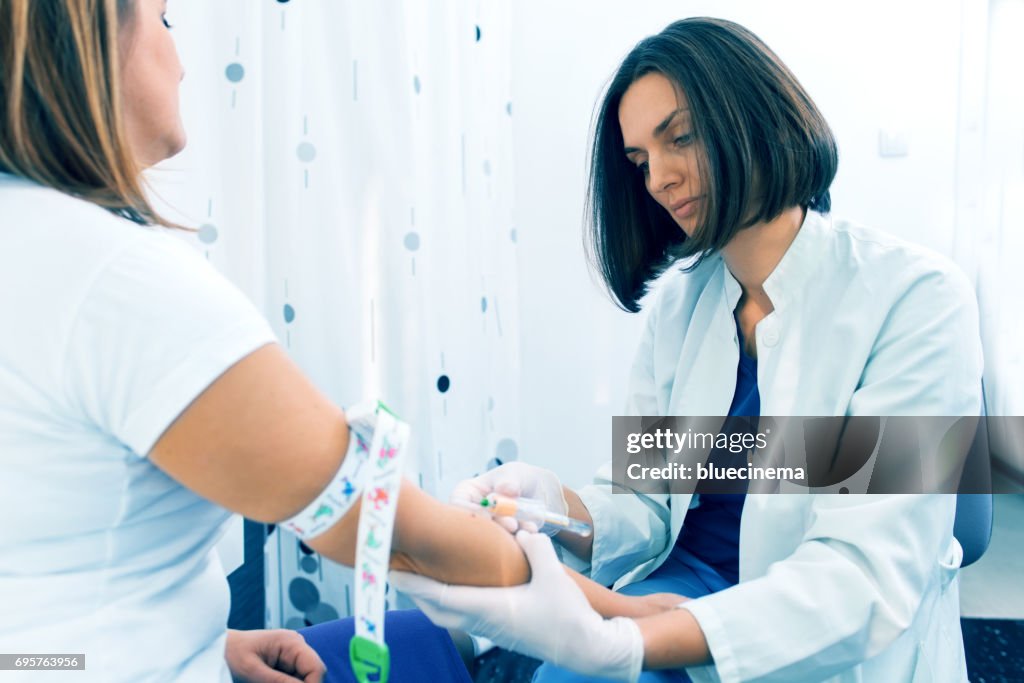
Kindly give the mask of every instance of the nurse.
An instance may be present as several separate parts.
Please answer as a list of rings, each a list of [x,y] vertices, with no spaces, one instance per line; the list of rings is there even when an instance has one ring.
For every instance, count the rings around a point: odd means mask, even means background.
[[[829,188],[837,169],[837,149],[826,121],[796,78],[764,43],[739,24],[698,17],[677,22],[639,43],[620,65],[600,105],[594,138],[589,199],[593,255],[612,296],[631,312],[654,278],[664,272],[629,379],[628,415],[915,416],[976,416],[980,414],[982,366],[975,299],[968,281],[948,260],[883,233],[830,216]],[[564,559],[598,582],[631,594],[665,590],[692,597],[673,611],[634,620],[640,634],[630,640],[633,670],[607,671],[613,677],[644,681],[966,681],[956,578],[962,552],[952,534],[955,502],[951,495],[613,495],[610,466],[599,471],[594,484],[574,491],[546,469],[514,462],[460,485],[454,495],[472,501],[493,490],[534,497],[594,525],[591,538],[555,537]],[[422,577],[399,575],[392,579],[438,624],[464,629],[564,667],[542,665],[535,682],[598,680],[572,672],[609,645],[578,626],[593,620],[587,604],[562,597],[570,590],[553,551],[531,555],[533,581],[525,587],[487,589],[446,586]]]
[[[85,668],[75,680],[117,683],[155,681],[322,680],[322,660],[300,635],[285,631],[227,631],[229,588],[214,548],[233,512],[264,522],[285,522],[310,507],[326,528],[305,542],[328,558],[352,566],[360,504],[336,515],[336,508],[316,505],[340,479],[359,440],[350,436],[347,414],[324,397],[290,360],[257,308],[190,247],[167,233],[174,225],[161,217],[147,198],[143,170],[179,152],[186,142],[177,100],[182,71],[161,0],[3,0],[0,5],[0,303],[5,322],[0,350],[0,653],[85,653]],[[530,536],[519,542],[490,521],[436,501],[408,482],[402,482],[389,565],[465,585],[517,585],[529,580]],[[438,680],[469,680],[448,635],[411,610],[388,632],[422,651],[409,658],[396,643],[391,680],[413,680],[423,666]],[[602,615],[597,624],[610,635],[636,627],[628,617],[664,611],[680,598],[618,595],[575,573],[570,581],[580,598]],[[347,652],[349,640],[342,627],[334,634],[305,634],[326,656]],[[32,671],[31,681],[66,681],[65,672]],[[628,654],[610,648],[592,667]]]

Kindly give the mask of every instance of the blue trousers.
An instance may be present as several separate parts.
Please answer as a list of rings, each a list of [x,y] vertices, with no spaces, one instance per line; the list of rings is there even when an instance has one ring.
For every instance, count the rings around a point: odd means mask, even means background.
[[[417,610],[398,610],[386,612],[384,626],[385,638],[390,654],[390,681],[397,683],[428,680],[432,683],[472,683],[467,670],[447,631],[432,624],[423,613]],[[354,619],[348,618],[323,623],[298,631],[319,655],[327,667],[324,683],[356,683],[349,662],[349,642],[354,633]]]
[[[731,583],[720,576],[715,570],[677,546],[663,564],[644,580],[624,587],[619,592],[628,595],[644,595],[662,592],[674,593],[693,598],[701,597],[728,587]],[[532,683],[600,683],[607,680],[579,674],[545,663],[535,673]],[[692,680],[683,670],[645,671],[640,677],[640,683],[687,683]]]

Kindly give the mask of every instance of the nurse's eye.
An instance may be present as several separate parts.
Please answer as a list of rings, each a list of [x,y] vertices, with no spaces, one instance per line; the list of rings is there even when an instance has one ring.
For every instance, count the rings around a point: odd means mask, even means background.
[[[167,14],[162,14],[161,17],[162,22],[164,26],[168,29],[172,29],[173,27],[168,21],[166,15]]]
[[[693,142],[694,138],[693,133],[688,133],[677,137],[673,140],[673,144],[677,147],[684,147],[688,145]]]
[[[627,161],[634,166],[634,168],[645,176],[648,174],[648,161],[643,157],[638,154],[631,154],[626,157]]]

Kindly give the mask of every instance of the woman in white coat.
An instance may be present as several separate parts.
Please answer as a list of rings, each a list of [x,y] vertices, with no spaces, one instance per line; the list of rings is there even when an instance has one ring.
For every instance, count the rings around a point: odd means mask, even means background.
[[[638,44],[620,66],[603,99],[596,126],[590,195],[595,259],[610,290],[622,307],[635,312],[649,282],[668,267],[675,270],[661,282],[630,377],[628,415],[917,416],[977,416],[981,407],[981,357],[975,301],[969,283],[948,260],[881,233],[830,217],[829,188],[837,168],[837,151],[827,123],[793,75],[757,37],[731,21],[689,18]],[[634,681],[642,668],[667,670],[640,676],[643,681],[966,681],[956,577],[962,553],[952,533],[956,500],[953,495],[748,495],[742,501],[676,494],[613,495],[611,469],[600,471],[594,484],[574,492],[548,470],[516,462],[459,485],[455,495],[472,499],[494,489],[536,497],[594,524],[593,538],[557,537],[564,559],[600,583],[638,594],[657,589],[690,596],[677,610],[635,621],[631,664],[605,674]],[[534,579],[528,586],[505,589],[464,589],[402,574],[395,580],[437,623],[478,633],[504,645],[573,669],[610,646],[599,625],[554,566],[555,552],[530,553]],[[545,664],[535,681],[594,680]]]

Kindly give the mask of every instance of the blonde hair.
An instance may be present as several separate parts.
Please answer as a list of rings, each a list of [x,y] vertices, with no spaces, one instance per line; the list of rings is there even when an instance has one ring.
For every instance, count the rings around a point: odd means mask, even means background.
[[[179,227],[157,215],[146,195],[140,166],[133,156],[126,132],[121,98],[118,39],[120,26],[131,18],[136,0],[0,0],[0,171],[18,175],[88,201],[137,223]]]

